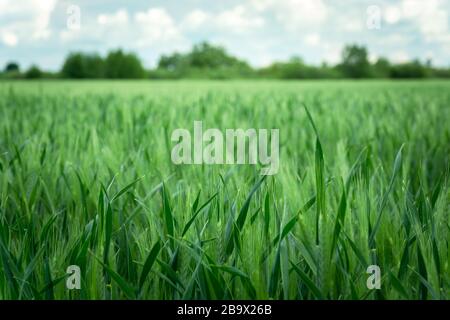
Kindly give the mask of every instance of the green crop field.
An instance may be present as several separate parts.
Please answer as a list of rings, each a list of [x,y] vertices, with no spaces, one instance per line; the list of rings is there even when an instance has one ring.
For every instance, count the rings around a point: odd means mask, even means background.
[[[303,82],[249,81],[160,81],[42,81],[38,82],[2,81],[0,87],[0,299],[392,299],[450,299],[450,198],[449,175],[450,143],[450,81],[307,81]],[[171,133],[178,128],[192,130],[195,119],[209,128],[279,128],[280,144],[280,165],[278,174],[262,177],[259,165],[175,165],[171,160]],[[78,266],[81,273],[80,290],[67,289],[68,266]],[[369,288],[367,268],[372,265],[379,266],[381,272],[380,289]]]

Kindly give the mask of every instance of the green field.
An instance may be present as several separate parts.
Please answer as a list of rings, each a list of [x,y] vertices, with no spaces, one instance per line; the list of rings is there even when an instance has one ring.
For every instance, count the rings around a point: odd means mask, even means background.
[[[87,81],[23,82],[0,82],[0,299],[393,299],[450,299],[450,198],[449,175],[450,141],[450,81],[315,81],[303,82],[245,81],[215,82]],[[280,169],[277,175],[262,177],[256,165],[174,165],[171,160],[171,132],[178,127],[192,130],[193,120],[201,120],[208,128],[278,128],[280,132]],[[368,265],[378,265],[381,270],[381,290],[371,290],[366,286]],[[81,290],[66,289],[68,265],[78,265],[81,271]],[[317,129],[316,134],[304,106],[308,109]]]

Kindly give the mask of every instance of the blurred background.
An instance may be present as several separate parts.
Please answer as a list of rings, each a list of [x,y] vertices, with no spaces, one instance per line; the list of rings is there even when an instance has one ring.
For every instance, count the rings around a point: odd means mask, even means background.
[[[209,1],[199,0],[175,1],[116,1],[0,0],[0,64],[3,78],[215,78],[274,78],[278,79],[327,78],[434,78],[450,76],[449,66],[450,46],[449,19],[450,0],[380,0],[376,1],[282,0]]]

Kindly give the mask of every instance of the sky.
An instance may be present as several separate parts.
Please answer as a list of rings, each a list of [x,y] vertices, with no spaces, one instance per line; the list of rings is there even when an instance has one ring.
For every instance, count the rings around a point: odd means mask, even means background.
[[[224,1],[188,0],[143,1],[44,0],[0,0],[0,69],[9,61],[17,61],[23,69],[35,64],[47,70],[58,71],[68,53],[74,51],[96,52],[103,55],[112,49],[120,48],[134,52],[140,57],[146,67],[155,67],[161,54],[187,51],[196,43],[206,41],[225,47],[228,52],[245,60],[255,67],[266,66],[275,61],[286,60],[293,56],[299,56],[306,62],[312,64],[328,63],[334,64],[340,61],[342,48],[348,43],[364,44],[369,50],[369,60],[374,61],[382,56],[399,63],[414,59],[425,61],[429,58],[435,66],[450,66],[450,0],[228,0]]]

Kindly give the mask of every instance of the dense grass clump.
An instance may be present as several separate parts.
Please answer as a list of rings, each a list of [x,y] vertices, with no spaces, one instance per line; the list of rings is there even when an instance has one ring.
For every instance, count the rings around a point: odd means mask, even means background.
[[[250,82],[72,82],[0,83],[0,299],[359,299],[446,299],[450,297],[450,198],[449,175],[450,133],[450,82]],[[260,177],[258,167],[247,165],[173,165],[170,159],[172,129],[181,128],[192,130],[193,120],[200,120],[209,128],[280,128],[280,172],[275,176]],[[69,265],[78,265],[82,273],[80,290],[67,290],[66,270]],[[381,266],[381,290],[369,290],[366,285],[368,265]]]

